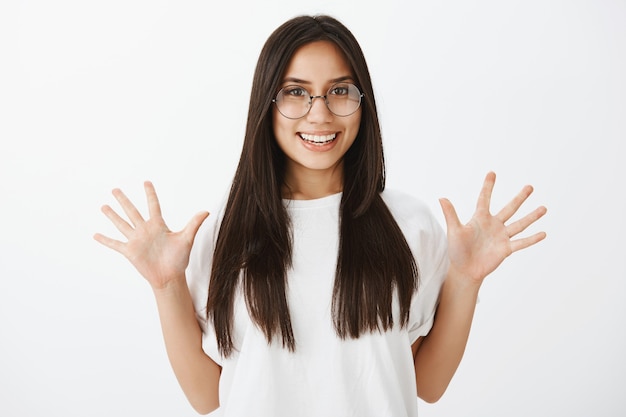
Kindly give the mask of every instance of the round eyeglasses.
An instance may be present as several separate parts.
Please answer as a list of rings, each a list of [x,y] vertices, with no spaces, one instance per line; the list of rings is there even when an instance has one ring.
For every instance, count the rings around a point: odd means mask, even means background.
[[[295,85],[290,85],[283,88],[279,91],[276,98],[271,101],[275,103],[278,110],[284,117],[291,119],[298,119],[303,117],[308,114],[312,106],[313,100],[317,98],[322,98],[330,112],[337,116],[344,117],[348,116],[356,112],[359,108],[361,104],[361,100],[364,95],[356,86],[350,83],[338,83],[331,86],[325,95],[312,96],[305,88]]]

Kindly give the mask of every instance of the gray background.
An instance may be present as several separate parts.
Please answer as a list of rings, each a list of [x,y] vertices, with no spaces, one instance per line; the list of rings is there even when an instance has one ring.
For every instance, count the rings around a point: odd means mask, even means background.
[[[194,416],[178,386],[166,358],[150,288],[124,258],[92,241],[93,232],[119,236],[98,209],[104,203],[115,204],[109,190],[121,186],[144,210],[143,179],[154,181],[170,228],[179,230],[196,211],[213,209],[227,191],[241,148],[253,69],[262,44],[276,26],[298,13],[330,13],[346,23],[361,43],[369,63],[381,116],[388,163],[388,184],[423,199],[443,223],[437,199],[448,196],[463,219],[469,219],[485,172],[493,169],[498,175],[493,204],[497,210],[527,182],[537,188],[525,209],[545,204],[549,214],[531,231],[546,230],[548,240],[507,260],[484,284],[466,355],[444,398],[435,405],[419,403],[421,417],[624,416],[626,412],[625,318],[626,273],[623,259],[625,222],[623,143],[626,138],[626,2],[617,0],[557,1],[318,1],[220,2],[218,6],[202,1],[6,1],[0,6],[0,416]]]

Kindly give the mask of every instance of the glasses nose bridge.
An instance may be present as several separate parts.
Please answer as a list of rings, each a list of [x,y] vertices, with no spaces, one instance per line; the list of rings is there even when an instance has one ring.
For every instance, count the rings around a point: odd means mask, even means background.
[[[328,105],[327,95],[316,95],[314,96],[309,96],[309,106],[311,106],[312,107],[314,99],[321,98],[322,98],[325,104]]]
[[[318,95],[312,96],[313,95],[309,96],[309,104],[307,114],[310,112],[313,106],[313,101],[318,98],[324,99],[323,100],[324,104],[327,110],[330,111],[329,103],[327,97],[327,95]]]

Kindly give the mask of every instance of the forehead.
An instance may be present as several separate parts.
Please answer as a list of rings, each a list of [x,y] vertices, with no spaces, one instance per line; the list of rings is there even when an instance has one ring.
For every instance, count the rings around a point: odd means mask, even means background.
[[[323,82],[347,76],[352,76],[352,70],[345,56],[336,44],[329,41],[317,41],[304,45],[295,51],[286,69],[284,78],[294,78],[312,83]]]

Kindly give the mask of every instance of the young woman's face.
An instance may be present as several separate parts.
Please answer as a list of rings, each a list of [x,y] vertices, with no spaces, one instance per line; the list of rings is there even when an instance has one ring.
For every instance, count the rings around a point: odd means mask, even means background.
[[[315,98],[307,115],[297,119],[289,119],[279,112],[278,106],[274,105],[273,116],[273,129],[278,145],[287,157],[286,175],[285,180],[289,187],[308,180],[319,181],[327,180],[335,183],[341,190],[343,179],[342,158],[353,143],[357,135],[361,117],[361,108],[347,116],[337,116],[330,111],[322,98]],[[344,83],[332,93],[345,94],[345,83],[355,83],[351,70],[341,51],[333,43],[326,41],[318,41],[303,46],[293,55],[284,75],[281,88],[289,87],[290,95],[303,95],[307,91],[309,96],[323,96],[328,94],[330,88],[339,82]]]

